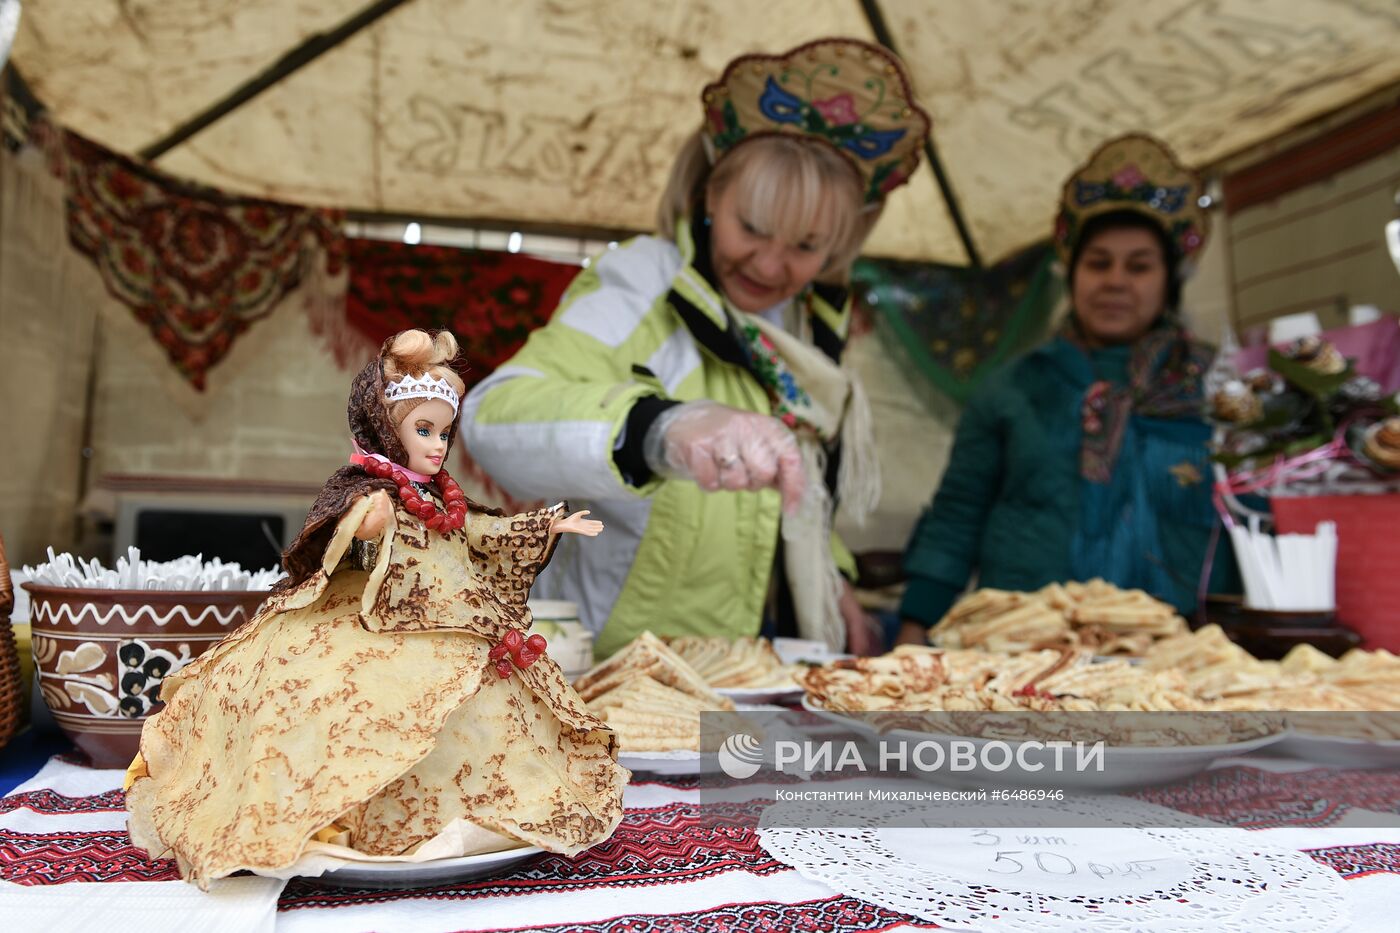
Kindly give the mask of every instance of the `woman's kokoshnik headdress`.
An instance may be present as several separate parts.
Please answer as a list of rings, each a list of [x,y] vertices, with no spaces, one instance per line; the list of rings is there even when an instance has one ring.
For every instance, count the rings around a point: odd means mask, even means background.
[[[779,55],[745,55],[731,62],[717,81],[706,86],[702,94],[706,117],[704,132],[713,162],[747,140],[774,135],[795,135],[828,143],[849,160],[863,181],[865,202],[879,203],[890,191],[909,180],[917,165],[931,122],[915,101],[911,83],[901,61],[885,48],[858,40],[833,38],[814,41]]]
[[[1067,267],[1086,223],[1096,216],[1126,209],[1143,214],[1161,227],[1182,261],[1190,261],[1204,245],[1209,231],[1209,218],[1200,202],[1204,187],[1199,176],[1182,166],[1163,142],[1143,134],[1128,134],[1101,145],[1065,183],[1054,233],[1055,247]]]

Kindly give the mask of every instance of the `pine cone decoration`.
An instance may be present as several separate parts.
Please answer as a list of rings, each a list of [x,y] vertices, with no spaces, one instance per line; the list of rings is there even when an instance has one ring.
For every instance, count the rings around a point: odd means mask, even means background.
[[[1333,344],[1315,336],[1301,337],[1292,343],[1285,354],[1319,375],[1337,375],[1346,369],[1346,360]]]
[[[1257,394],[1278,394],[1284,390],[1284,380],[1277,374],[1265,368],[1259,368],[1246,373],[1243,378],[1244,383]]]
[[[1368,433],[1362,450],[1372,460],[1385,468],[1400,470],[1400,417],[1391,417],[1372,428]]]
[[[1212,398],[1212,408],[1216,418],[1222,421],[1242,425],[1249,424],[1260,419],[1263,414],[1262,402],[1252,389],[1239,380],[1230,380],[1221,387]]]

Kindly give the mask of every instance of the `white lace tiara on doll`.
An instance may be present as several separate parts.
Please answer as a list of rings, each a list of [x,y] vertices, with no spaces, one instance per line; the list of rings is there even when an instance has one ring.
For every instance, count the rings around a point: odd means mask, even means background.
[[[389,384],[385,391],[385,400],[390,403],[414,398],[433,399],[440,399],[449,403],[452,407],[455,416],[458,410],[460,398],[455,389],[444,379],[426,374],[420,377],[407,376]]]

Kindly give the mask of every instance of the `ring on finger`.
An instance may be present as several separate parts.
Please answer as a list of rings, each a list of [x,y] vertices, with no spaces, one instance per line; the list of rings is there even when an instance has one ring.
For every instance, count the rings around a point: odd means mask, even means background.
[[[717,457],[717,462],[721,468],[729,468],[734,466],[739,462],[740,458],[737,454],[728,454],[723,456]]]

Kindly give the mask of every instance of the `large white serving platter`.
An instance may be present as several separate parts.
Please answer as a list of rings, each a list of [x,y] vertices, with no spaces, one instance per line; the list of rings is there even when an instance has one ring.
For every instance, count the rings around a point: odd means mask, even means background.
[[[1371,741],[1365,739],[1323,735],[1294,730],[1290,731],[1278,747],[1279,752],[1310,761],[1343,767],[1360,768],[1400,768],[1400,740]]]
[[[659,775],[672,775],[695,774],[719,770],[718,755],[712,752],[704,753],[695,750],[684,749],[680,750],[644,751],[619,751],[617,762],[635,772],[639,771]],[[782,707],[769,704],[736,702],[736,712],[783,712]]]
[[[783,664],[805,663],[816,664],[825,664],[833,661],[853,658],[855,655],[833,651],[822,641],[780,637],[773,639],[771,643],[774,650]]]
[[[895,729],[887,734],[886,739],[934,743],[942,746],[946,756],[951,753],[951,742],[973,742],[975,764],[967,770],[915,771],[917,775],[938,783],[984,787],[1001,784],[1022,787],[1092,792],[1129,789],[1174,782],[1207,770],[1217,760],[1246,754],[1281,741],[1284,734],[1279,733],[1231,743],[1191,746],[1103,746],[1102,769],[1076,770],[1072,764],[1061,770],[1053,769],[1054,751],[1042,747],[1026,755],[1028,767],[1021,767],[1019,743],[1008,742],[1014,751],[1009,768],[995,769],[983,766],[980,752],[983,746],[994,740],[974,737],[943,735]],[[1074,750],[1066,750],[1064,761],[1075,762]]]
[[[618,752],[618,763],[634,772],[643,772],[660,775],[675,775],[696,774],[704,770],[714,770],[717,765],[717,756],[713,754],[705,755],[695,750],[675,750],[670,751]]]
[[[518,864],[541,854],[544,850],[537,846],[524,846],[507,850],[476,855],[416,862],[382,861],[347,862],[341,867],[329,870],[314,879],[323,884],[340,887],[368,887],[396,889],[426,887],[472,880],[499,874]]]
[[[965,771],[914,771],[920,776],[935,782],[967,787],[988,787],[1000,784],[1024,787],[1086,791],[1120,790],[1178,781],[1206,770],[1217,760],[1242,755],[1282,741],[1287,733],[1279,733],[1237,742],[1212,745],[1151,747],[1147,746],[1104,746],[1102,770],[1051,770],[1053,751],[1043,750],[1040,754],[1027,756],[1027,765],[1043,764],[1042,769],[1020,768],[1018,756],[1014,756],[1011,767],[1001,771],[982,767],[980,751],[992,739],[895,729],[882,736],[888,741],[929,742],[942,746],[945,760],[950,756],[953,742],[971,742],[977,754],[977,766]],[[803,708],[832,722],[867,735],[876,735],[872,726],[860,718],[829,711],[811,697],[803,695]],[[1066,761],[1075,761],[1073,750],[1066,753]],[[923,760],[934,761],[932,754],[926,754]],[[1018,743],[1010,742],[1016,751]]]
[[[783,704],[797,702],[802,696],[804,692],[802,687],[794,683],[790,686],[759,688],[713,688],[715,692],[732,700],[737,704]]]

